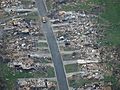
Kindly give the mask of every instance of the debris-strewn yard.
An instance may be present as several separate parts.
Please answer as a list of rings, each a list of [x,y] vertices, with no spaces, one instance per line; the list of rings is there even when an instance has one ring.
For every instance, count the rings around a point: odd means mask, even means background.
[[[2,80],[0,80],[0,90],[15,90],[13,89],[17,88],[17,90],[21,90],[22,89],[18,89],[16,83],[18,78],[46,78],[55,77],[54,69],[53,64],[51,67],[52,62],[51,57],[46,39],[43,32],[40,27],[40,18],[37,11],[35,11],[35,1],[33,0],[14,0],[14,2],[11,1],[13,0],[0,0],[0,15],[3,15],[1,16],[0,17],[0,79],[4,79]],[[1,82],[4,82],[6,86],[2,86]],[[7,16],[8,13],[8,18]]]
[[[54,12],[52,12],[51,16],[50,16],[52,20],[51,21],[53,25],[54,32],[60,48],[63,59],[63,60],[67,61],[71,61],[78,62],[75,60],[83,60],[81,59],[88,60],[97,60],[101,63],[97,63],[99,64],[102,71],[104,77],[101,77],[103,82],[101,82],[102,84],[98,84],[101,86],[104,86],[103,83],[106,85],[110,85],[110,87],[102,87],[103,88],[111,90],[111,85],[113,90],[117,90],[120,88],[119,85],[119,81],[120,61],[119,63],[120,57],[119,53],[120,39],[120,17],[119,19],[120,13],[120,4],[119,0],[69,0],[68,2],[64,3],[54,4],[58,8],[54,8],[55,10],[59,10],[59,15]],[[67,71],[73,72],[75,68],[77,69],[75,66],[70,64],[65,66]],[[79,84],[78,76],[76,80],[74,80],[70,81],[70,85],[76,87],[78,87],[74,85],[81,85],[81,81]],[[81,89],[85,90],[88,88],[87,86],[91,86],[91,88],[93,88],[90,84],[86,85],[88,83],[87,82],[83,82],[86,89],[81,88]],[[88,81],[88,78],[93,82],[93,78],[91,73],[90,75],[86,76]],[[93,76],[97,75],[101,75],[98,72],[97,73],[93,75]],[[94,15],[91,19],[89,15]],[[92,56],[88,58],[87,59],[88,56]],[[77,15],[81,15],[82,16],[77,16]],[[85,69],[85,68],[86,67],[82,68]],[[100,77],[98,76],[97,76],[95,77]],[[92,50],[91,52],[89,51]]]

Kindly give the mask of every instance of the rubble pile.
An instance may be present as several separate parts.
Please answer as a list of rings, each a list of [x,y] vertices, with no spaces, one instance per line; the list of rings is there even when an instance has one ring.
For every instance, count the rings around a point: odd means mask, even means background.
[[[18,84],[18,88],[19,86],[18,90],[29,90],[40,89],[44,90],[44,88],[48,88],[48,89],[54,86],[55,88],[56,86],[56,84],[54,82],[50,81],[46,80],[48,79],[43,80],[45,79],[36,78],[32,78],[26,79],[28,78],[24,79],[18,79],[18,83],[17,81]]]

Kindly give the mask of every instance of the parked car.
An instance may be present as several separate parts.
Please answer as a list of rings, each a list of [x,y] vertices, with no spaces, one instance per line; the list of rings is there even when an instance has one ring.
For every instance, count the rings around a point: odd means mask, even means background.
[[[42,17],[42,22],[45,23],[47,22],[46,17]]]

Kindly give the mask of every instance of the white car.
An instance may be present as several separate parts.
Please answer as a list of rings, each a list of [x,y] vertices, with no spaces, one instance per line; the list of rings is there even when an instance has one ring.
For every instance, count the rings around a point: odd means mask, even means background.
[[[42,17],[42,22],[45,23],[47,22],[46,17]]]

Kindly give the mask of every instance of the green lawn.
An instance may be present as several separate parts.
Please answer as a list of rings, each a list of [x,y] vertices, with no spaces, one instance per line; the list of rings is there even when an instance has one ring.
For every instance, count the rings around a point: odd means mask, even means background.
[[[55,73],[53,68],[51,67],[47,69],[47,71],[48,77],[47,75],[48,79],[50,77],[55,77]]]
[[[31,0],[21,0],[22,4],[27,5],[33,4],[31,3],[34,1]]]
[[[68,73],[75,72],[79,71],[79,67],[78,64],[68,64],[70,65],[65,65],[66,72]]]
[[[113,90],[120,90],[120,85],[119,80],[115,77],[117,76],[112,75],[112,76],[107,75],[107,77],[105,74],[104,79],[105,84],[107,84],[111,82]]]
[[[0,19],[5,19],[10,17],[10,15],[6,12],[2,15],[0,15]]]
[[[33,73],[25,72],[18,72],[20,71],[15,72],[15,70],[12,70],[14,69],[8,67],[6,64],[4,64],[0,65],[1,70],[0,68],[2,74],[1,75],[2,77],[6,79],[7,83],[7,88],[8,86],[9,90],[13,90],[13,89],[15,85],[16,80],[19,78],[36,78],[49,77],[54,77],[55,76],[54,73],[54,69],[51,67],[47,69],[47,75],[46,77],[46,73],[42,72],[31,72]]]
[[[102,40],[103,45],[108,45],[109,46],[110,45],[115,46],[119,46],[120,44],[120,16],[119,18],[120,14],[120,5],[119,0],[89,0],[87,1],[91,1],[95,3],[95,4],[102,5],[104,8],[105,9],[104,12],[101,13],[100,16],[101,17],[106,21],[109,22],[110,26],[106,28],[105,33],[105,39]],[[99,23],[101,23],[100,21]]]
[[[47,9],[50,10],[52,9],[52,4],[53,0],[46,0]]]
[[[37,44],[39,45],[37,46],[42,47],[48,47],[48,44],[43,42],[41,42]]]
[[[18,16],[18,17],[27,19],[30,20],[28,19],[33,20],[39,20],[39,17],[37,12],[28,12],[28,14],[26,15]]]
[[[73,11],[84,10],[89,10],[90,6],[86,3],[82,3],[78,0],[76,0],[76,3],[72,3],[64,5],[62,5],[61,10],[69,11]]]
[[[14,70],[6,66],[8,65],[5,64],[4,64],[0,65],[0,67],[1,69],[2,67],[1,72],[3,76],[6,80],[7,82],[7,88],[8,86],[9,90],[13,90],[15,83],[15,82],[17,79],[18,78],[23,78],[21,77],[26,78],[28,78],[33,76],[33,75],[28,73],[22,72],[24,73],[18,72],[14,72]]]
[[[111,26],[108,28],[107,28],[105,32],[106,36],[106,40],[102,41],[105,42],[107,41],[108,43],[106,44],[113,45],[120,45],[120,17],[119,19],[120,13],[120,3],[119,5],[116,1],[118,0],[104,0],[106,1],[105,4],[106,4],[105,7],[106,10],[105,11],[102,15],[101,13],[101,17],[102,17],[107,20],[110,24]]]

